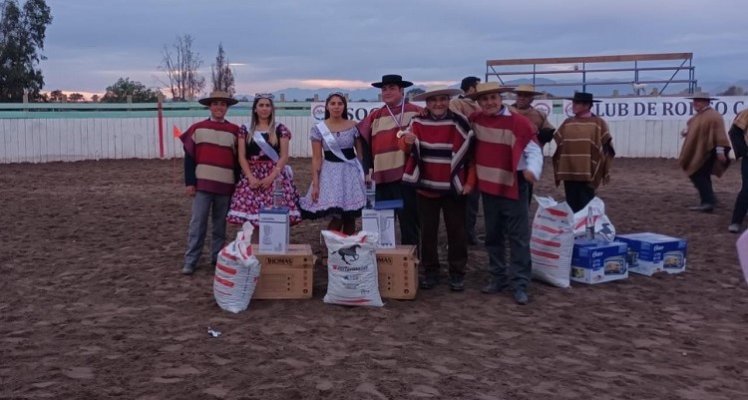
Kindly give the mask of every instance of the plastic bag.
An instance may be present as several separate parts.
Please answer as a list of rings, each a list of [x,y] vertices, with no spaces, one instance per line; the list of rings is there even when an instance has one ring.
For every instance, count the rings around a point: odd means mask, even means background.
[[[612,242],[615,238],[615,228],[605,213],[605,205],[602,199],[598,197],[594,197],[585,207],[574,214],[574,238],[581,238],[587,236],[587,228],[590,224],[594,231],[594,238]]]
[[[255,289],[262,268],[257,258],[252,254],[251,239],[254,227],[249,222],[245,222],[241,231],[237,233],[236,239],[225,247],[219,252],[215,270],[213,287],[215,300],[221,309],[235,313],[238,313],[247,309]]]
[[[355,235],[348,236],[336,231],[325,230],[321,232],[328,250],[328,288],[323,300],[325,303],[358,306],[383,306],[379,290],[376,251],[379,236],[375,233],[362,231]]]

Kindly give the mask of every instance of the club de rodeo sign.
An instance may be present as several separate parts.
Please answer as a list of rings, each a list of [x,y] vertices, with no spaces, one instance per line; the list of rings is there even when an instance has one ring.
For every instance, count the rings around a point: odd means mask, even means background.
[[[691,100],[683,97],[642,97],[638,98],[601,98],[602,102],[593,104],[593,112],[609,121],[622,120],[680,120],[690,117],[694,112]],[[717,96],[715,101],[710,102],[713,108],[727,118],[731,119],[741,111],[748,108],[748,96]],[[533,102],[534,107],[547,114],[564,114],[571,117],[571,101],[563,99],[550,100],[540,99]],[[349,102],[348,107],[348,115],[349,119],[360,121],[373,111],[384,106],[383,102]],[[311,117],[318,121],[324,120],[325,107],[324,102],[313,102],[311,106]],[[420,102],[413,103],[424,108],[425,103]],[[512,104],[513,100],[506,100],[507,104]]]

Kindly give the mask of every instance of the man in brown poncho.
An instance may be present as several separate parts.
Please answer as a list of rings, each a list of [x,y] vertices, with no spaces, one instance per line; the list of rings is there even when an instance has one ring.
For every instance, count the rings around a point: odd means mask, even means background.
[[[698,191],[700,199],[700,205],[689,208],[694,211],[711,212],[716,204],[716,200],[712,186],[711,175],[722,176],[728,164],[727,155],[730,149],[730,144],[728,140],[722,115],[710,106],[710,100],[716,100],[705,93],[698,93],[688,98],[693,100],[693,108],[696,114],[688,120],[686,128],[681,133],[685,140],[679,156],[679,164],[689,177]]]
[[[516,87],[513,91],[516,96],[516,100],[511,110],[528,118],[537,128],[537,134],[541,147],[545,144],[553,140],[553,136],[556,128],[548,121],[548,115],[532,106],[534,98],[543,93],[536,92],[533,85],[523,84]]]
[[[574,116],[567,118],[558,129],[554,135],[557,148],[553,156],[554,173],[556,185],[563,181],[564,185],[566,201],[574,212],[581,210],[595,197],[595,192],[601,183],[607,183],[609,179],[609,169],[615,154],[612,144],[612,139],[606,122],[600,117],[591,112],[592,104],[600,100],[594,100],[592,93],[576,92],[572,99],[572,108]]]

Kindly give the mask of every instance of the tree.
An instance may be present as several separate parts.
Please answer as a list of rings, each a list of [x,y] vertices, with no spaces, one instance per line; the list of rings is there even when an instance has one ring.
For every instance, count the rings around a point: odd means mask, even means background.
[[[718,94],[718,95],[723,96],[741,96],[746,94],[745,89],[739,86],[733,85],[723,92]]]
[[[41,53],[43,49],[46,29],[52,20],[50,9],[46,4],[45,0],[27,0],[20,9],[17,0],[1,0],[0,5],[1,16],[0,21],[0,102],[21,102],[25,91],[31,100],[39,100],[44,81],[42,72],[38,65],[40,61],[46,59]]]
[[[100,96],[96,94],[95,94],[91,96],[91,102],[95,102],[93,103],[99,102],[100,98]]]
[[[235,92],[233,74],[230,68],[230,64],[228,60],[225,56],[225,53],[221,43],[219,43],[218,52],[216,59],[216,63],[211,66],[213,89],[215,91],[222,91],[226,92],[230,95],[233,96]]]
[[[120,78],[111,86],[107,87],[105,95],[101,98],[101,102],[110,103],[123,103],[128,101],[128,95],[132,95],[132,103],[156,102],[158,92],[152,89],[146,88],[146,86],[141,83],[136,81],[131,81],[128,76],[127,78]]]
[[[49,93],[49,100],[52,102],[65,102],[66,98],[64,94],[61,90],[57,89],[58,90],[54,90]]]
[[[69,95],[68,98],[71,102],[78,102],[86,100],[84,95],[80,93],[74,92]]]
[[[407,91],[406,96],[407,98],[411,99],[415,96],[426,92],[424,91],[426,90],[419,88],[416,87]]]
[[[198,74],[198,69],[202,65],[202,61],[198,53],[192,51],[193,38],[189,35],[184,35],[177,38],[173,46],[173,53],[166,44],[163,49],[163,59],[160,68],[166,72],[169,81],[168,86],[174,101],[182,101],[193,100],[198,96],[205,86],[205,78]]]

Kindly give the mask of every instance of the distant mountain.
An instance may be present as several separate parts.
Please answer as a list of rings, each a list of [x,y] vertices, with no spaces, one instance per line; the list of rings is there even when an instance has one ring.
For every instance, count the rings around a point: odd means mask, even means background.
[[[332,92],[348,93],[351,101],[377,101],[380,90],[373,88],[351,90],[323,88],[317,89],[287,88],[272,92],[278,101],[283,93],[286,101],[311,101],[317,94],[319,101],[323,101]],[[612,80],[591,79],[587,91],[591,92],[598,96],[613,96],[616,90],[619,96],[634,95],[636,90],[630,85],[608,85],[604,83]],[[542,86],[546,84],[560,84],[574,82],[569,80],[554,80],[538,77],[535,81],[539,91],[545,91],[557,97],[567,97],[572,96],[574,92],[583,90],[581,86]],[[697,82],[701,90],[714,94],[722,93],[731,86],[739,86],[748,91],[748,80],[742,80],[735,82],[701,81]],[[686,84],[672,84],[667,86],[665,93],[674,95],[688,89]],[[641,89],[641,95],[648,94],[654,89],[661,90],[666,84],[649,84]],[[516,79],[504,81],[507,86],[532,83],[531,79]],[[416,85],[405,90],[407,91],[416,88],[426,89],[425,86]],[[250,101],[253,96],[239,94],[235,96],[239,99],[246,96]],[[655,79],[642,78],[642,80],[653,80]],[[459,87],[458,83],[451,87]]]

